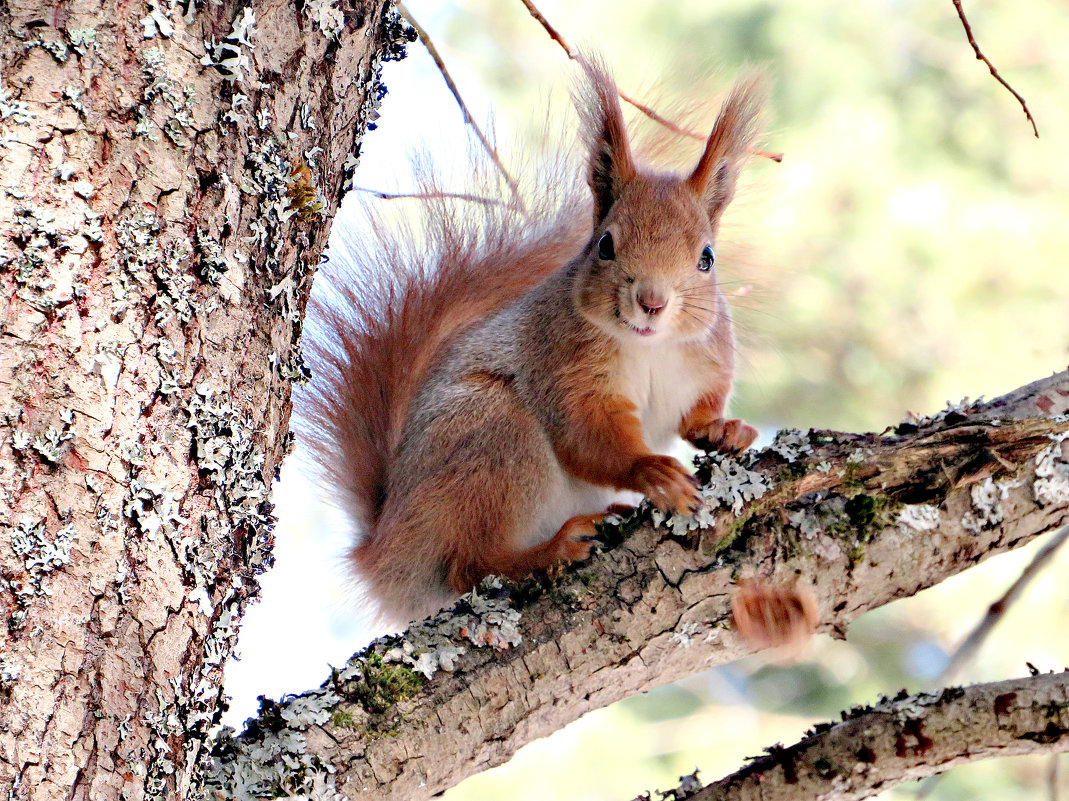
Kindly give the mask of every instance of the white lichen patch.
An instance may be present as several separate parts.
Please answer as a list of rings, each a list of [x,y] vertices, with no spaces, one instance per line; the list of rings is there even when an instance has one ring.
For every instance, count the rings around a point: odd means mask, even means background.
[[[36,115],[30,108],[28,103],[11,98],[5,86],[0,80],[0,123],[10,122],[16,124],[26,124]]]
[[[492,576],[482,583],[484,594],[480,595],[477,588],[461,597],[452,608],[443,610],[434,617],[413,625],[400,637],[387,637],[372,643],[368,652],[377,655],[387,662],[407,665],[430,679],[437,670],[452,672],[458,659],[470,645],[505,650],[519,644],[522,639],[519,630],[520,612],[511,606],[507,597],[500,592],[501,582]],[[356,656],[341,675],[343,679],[351,678],[360,667],[361,656]]]
[[[179,504],[170,490],[162,486],[156,486],[143,482],[140,477],[133,477],[130,482],[128,494],[124,500],[123,512],[149,540],[156,540],[161,533],[171,538],[189,521],[179,515]]]
[[[65,63],[69,57],[69,50],[66,43],[61,40],[53,39],[46,39],[42,37],[38,37],[28,41],[25,45],[28,50],[34,47],[40,47],[51,55],[60,64]]]
[[[196,101],[195,90],[192,85],[187,85],[180,91],[168,74],[166,57],[158,46],[145,49],[141,54],[143,63],[142,72],[146,84],[142,94],[142,103],[138,106],[135,134],[156,142],[155,124],[149,116],[150,111],[154,106],[162,108],[162,113],[166,118],[160,127],[168,138],[179,147],[188,148],[190,144],[185,135],[196,129],[193,113]]]
[[[65,525],[51,537],[47,533],[45,520],[23,517],[11,529],[11,547],[16,556],[21,560],[28,580],[15,579],[2,581],[1,588],[5,583],[16,598],[16,608],[10,617],[10,625],[17,628],[25,621],[31,601],[36,596],[46,596],[52,594],[44,581],[50,573],[71,563],[72,549],[76,531],[72,525]]]
[[[908,426],[921,427],[941,422],[953,415],[963,416],[971,413],[985,401],[983,395],[974,400],[964,397],[955,404],[948,400],[944,409],[932,415],[917,415],[911,411],[907,411],[906,416],[899,425]]]
[[[272,726],[261,727],[255,738],[235,738],[233,729],[224,726],[217,735],[212,750],[212,759],[205,773],[205,787],[209,790],[225,791],[226,797],[235,801],[252,801],[263,798],[288,797],[307,799],[311,801],[345,801],[335,790],[334,769],[308,751],[306,732],[312,727],[326,723],[341,700],[332,690],[324,688],[301,696],[285,698],[271,708],[286,725],[276,729]]]
[[[121,346],[116,342],[103,342],[98,345],[97,351],[94,355],[90,368],[90,373],[100,376],[103,385],[108,389],[114,389],[117,384],[122,364],[122,358],[119,352]]]
[[[217,508],[226,514],[234,527],[245,526],[250,534],[248,561],[254,571],[266,567],[270,561],[270,546],[267,537],[273,521],[267,501],[269,490],[263,478],[265,456],[261,448],[254,440],[254,431],[231,404],[217,400],[216,394],[206,382],[199,383],[185,409],[190,418],[186,426],[193,432],[193,454],[199,470],[211,480]]]
[[[150,4],[148,14],[139,21],[143,28],[143,35],[145,39],[153,39],[158,33],[161,37],[168,38],[172,37],[175,29],[164,11]]]
[[[72,49],[80,55],[84,55],[91,50],[96,49],[96,30],[93,28],[75,28],[66,30],[67,37],[71,44]]]
[[[312,19],[323,34],[331,38],[337,38],[344,28],[344,16],[342,11],[334,6],[339,0],[309,0],[305,6],[305,13]]]
[[[870,448],[857,448],[845,457],[845,463],[850,466],[855,467],[865,462],[866,459],[875,454]]]
[[[16,661],[14,654],[9,653],[0,655],[0,687],[9,687],[18,679],[21,672],[21,667]]]
[[[197,273],[204,282],[212,286],[217,286],[221,281],[224,274],[229,270],[230,266],[226,259],[222,246],[213,238],[207,230],[199,229],[196,235],[196,249],[199,253],[200,259],[197,268]]]
[[[788,513],[788,522],[797,529],[804,540],[808,541],[810,552],[819,557],[831,561],[840,560],[844,554],[842,546],[834,535],[850,529],[851,525],[846,510],[846,499],[840,495],[834,495],[825,500],[820,492],[814,496],[812,505]]]
[[[711,474],[709,482],[700,489],[701,506],[695,515],[664,512],[655,508],[651,512],[651,519],[654,525],[667,527],[676,535],[682,536],[691,531],[711,527],[715,522],[715,512],[721,508],[730,508],[736,517],[740,516],[746,504],[761,497],[773,487],[762,473],[750,470],[738,460],[728,455],[714,453],[699,458],[702,464],[710,466]]]
[[[1036,479],[1033,485],[1033,494],[1036,502],[1042,506],[1062,506],[1069,505],[1069,462],[1063,453],[1064,449],[1063,444],[1069,437],[1069,431],[1051,436],[1052,444],[1036,456]]]
[[[689,622],[681,625],[672,635],[671,640],[681,647],[688,648],[694,643],[694,639],[702,630],[702,625],[695,622]]]
[[[140,305],[142,298],[150,298],[155,322],[161,325],[174,318],[183,325],[191,321],[200,303],[195,278],[187,269],[192,257],[192,249],[187,238],[180,236],[168,241],[162,236],[158,219],[144,211],[138,211],[131,216],[121,218],[115,222],[116,235],[120,248],[122,271],[116,271],[110,279],[114,298],[110,312],[116,320],[123,320],[131,306]]]
[[[969,487],[972,510],[965,513],[961,521],[962,527],[976,534],[985,529],[999,525],[1005,519],[1002,504],[1009,496],[1010,489],[1021,485],[1020,480],[1005,480],[995,481],[989,477]]]
[[[251,65],[249,54],[254,48],[250,38],[254,32],[255,14],[251,7],[244,7],[238,14],[233,23],[231,32],[218,43],[214,39],[203,42],[207,54],[199,61],[202,65],[215,67],[227,81],[241,81],[244,76],[244,70]]]
[[[334,788],[333,769],[308,750],[306,731],[329,722],[343,700],[345,684],[364,682],[369,673],[400,669],[389,665],[401,665],[430,679],[437,670],[453,671],[457,659],[469,646],[507,648],[521,642],[517,625],[521,613],[511,608],[498,579],[491,577],[482,583],[483,593],[474,590],[461,598],[454,607],[412,627],[402,635],[379,638],[335,673],[330,683],[312,693],[282,698],[276,705],[266,701],[261,715],[265,720],[253,736],[234,737],[234,731],[224,726],[212,750],[212,761],[206,773],[206,788],[224,791],[227,798],[244,801],[266,797],[288,797],[341,800]],[[271,725],[270,719],[279,719],[284,726]]]
[[[898,720],[902,722],[919,718],[927,714],[927,708],[939,703],[943,693],[927,692],[921,692],[904,698],[900,697],[892,698],[884,697],[876,704],[871,707],[872,711],[879,712],[889,712]]]
[[[899,513],[896,523],[899,528],[909,529],[915,532],[923,532],[935,530],[940,524],[940,512],[937,506],[927,504],[914,504],[903,506]]]
[[[768,446],[768,450],[776,453],[789,463],[795,463],[801,456],[814,453],[812,447],[808,440],[807,436],[797,429],[783,429],[778,432],[772,443]]]
[[[833,530],[843,530],[849,526],[849,521],[846,512],[846,498],[840,495],[835,495],[825,500],[821,493],[817,493],[814,497],[812,503],[805,508],[794,511],[788,513],[788,521],[806,538],[811,539],[827,533]]]

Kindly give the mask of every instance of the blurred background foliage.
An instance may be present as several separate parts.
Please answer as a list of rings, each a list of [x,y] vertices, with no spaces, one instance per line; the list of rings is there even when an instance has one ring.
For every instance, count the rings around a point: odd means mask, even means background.
[[[600,50],[624,89],[663,110],[720,92],[748,64],[764,68],[773,83],[764,146],[787,154],[782,165],[756,159],[726,226],[718,263],[737,315],[742,356],[734,410],[770,435],[779,426],[879,430],[901,419],[905,411],[932,412],[965,394],[994,396],[1069,364],[1069,8],[1063,0],[965,3],[978,41],[1009,82],[1026,97],[1041,132],[1035,140],[1018,104],[973,56],[950,0],[740,0],[653,2],[540,0],[539,7],[573,45]],[[446,792],[447,801],[630,798],[642,791],[670,787],[697,766],[707,782],[734,770],[768,744],[796,741],[808,725],[887,692],[928,689],[952,650],[1031,558],[1034,546],[989,562],[920,595],[865,616],[851,626],[845,643],[818,637],[799,664],[778,667],[759,655],[591,714],[552,737],[526,747],[511,762]],[[254,694],[296,691],[321,681],[326,660],[339,664],[372,635],[328,561],[346,540],[340,526],[308,499],[316,491],[292,464],[279,488],[278,566],[264,580],[264,601],[249,612],[241,639],[246,658],[229,669],[228,686],[235,699],[234,721],[250,713]],[[547,109],[566,110],[567,59],[516,0],[410,0],[409,8],[434,38],[470,105],[484,114],[493,107],[499,139],[527,141],[505,159],[539,148]],[[418,43],[408,60],[385,71],[389,97],[378,130],[367,137],[358,183],[386,190],[404,185],[409,162],[390,153],[386,142],[421,136],[434,159],[455,160],[461,117]],[[1045,671],[1069,665],[1069,553],[1043,573],[959,678],[974,682],[1026,675],[1026,659]],[[1048,798],[1050,759],[1019,757],[955,769],[932,789],[930,798],[1019,800]],[[277,652],[277,631],[290,623],[299,636],[287,655]],[[884,798],[914,798],[917,785],[905,785]]]

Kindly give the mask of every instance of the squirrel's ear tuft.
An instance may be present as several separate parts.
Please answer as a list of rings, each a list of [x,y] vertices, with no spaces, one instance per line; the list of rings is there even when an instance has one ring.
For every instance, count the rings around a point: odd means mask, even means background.
[[[701,158],[687,181],[692,190],[705,201],[711,222],[716,229],[723,210],[733,198],[739,173],[758,134],[758,123],[766,92],[760,75],[755,74],[736,83],[720,111]]]
[[[578,90],[576,102],[585,133],[589,154],[588,183],[593,194],[595,227],[602,222],[626,183],[635,177],[636,170],[631,151],[616,84],[601,61],[585,54],[577,59],[585,72],[585,84]]]

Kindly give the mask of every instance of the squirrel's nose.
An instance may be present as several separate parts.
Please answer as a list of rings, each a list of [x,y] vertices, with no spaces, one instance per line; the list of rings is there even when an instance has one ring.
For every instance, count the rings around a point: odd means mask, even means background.
[[[637,301],[641,308],[649,315],[654,316],[660,313],[664,309],[667,304],[667,300],[664,295],[654,290],[644,289],[638,292],[637,297]]]

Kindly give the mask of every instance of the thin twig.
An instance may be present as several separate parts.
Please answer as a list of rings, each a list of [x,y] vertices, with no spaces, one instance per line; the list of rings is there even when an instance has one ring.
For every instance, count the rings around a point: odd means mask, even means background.
[[[692,138],[701,141],[705,141],[708,137],[701,133],[684,128],[674,123],[660,115],[651,108],[643,104],[630,96],[620,89],[617,94],[625,101],[654,121],[678,134]]]
[[[509,188],[517,205],[523,210],[524,207],[517,184],[503,164],[499,155],[491,143],[478,126],[462,98],[458,89],[428,34],[399,0],[395,0],[395,5],[399,13],[415,30],[419,39],[432,58],[461,110],[465,123],[470,126],[495,165],[501,173]]]
[[[621,90],[617,90],[620,98],[657,123],[680,135],[695,139],[703,142],[707,140],[707,135],[684,128],[663,117],[650,107],[640,102]],[[576,53],[563,37],[537,8],[531,0],[520,0],[528,10],[533,18],[540,23],[550,37],[559,44],[570,59],[576,59]],[[750,153],[781,163],[785,154],[750,147]]]
[[[1005,593],[989,607],[984,617],[955,652],[947,665],[936,680],[935,685],[940,687],[945,686],[954,676],[964,663],[970,659],[981,646],[994,627],[1039,571],[1050,561],[1057,551],[1069,538],[1069,526],[1066,526],[1053,535],[1049,541],[1037,552],[1031,561]]]
[[[445,199],[456,199],[486,205],[505,205],[501,200],[465,193],[441,192],[417,193],[389,193],[364,187],[354,186],[353,190],[370,194],[382,199],[392,200],[397,199],[417,199],[422,200]]]
[[[992,76],[1001,84],[1017,99],[1033,129],[1035,137],[1039,138],[1037,126],[1024,98],[1005,80],[1001,76],[995,66],[982,52],[973,35],[970,24],[963,10],[961,0],[952,0],[960,20],[963,26],[969,43],[972,47],[977,59],[982,61],[989,69]]]
[[[1049,801],[1059,801],[1060,797],[1059,757],[1059,753],[1050,754],[1047,779],[1048,785],[1048,797]]]
[[[543,27],[552,39],[559,43],[571,60],[575,58],[574,52],[560,33],[553,27],[542,13],[536,8],[531,0],[520,0],[526,6],[530,13]]]

